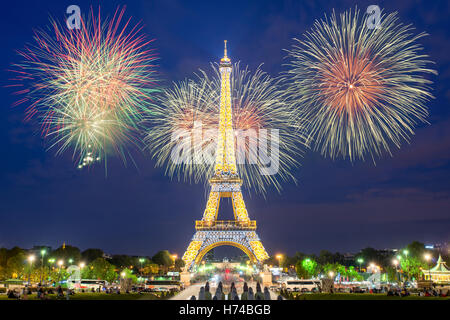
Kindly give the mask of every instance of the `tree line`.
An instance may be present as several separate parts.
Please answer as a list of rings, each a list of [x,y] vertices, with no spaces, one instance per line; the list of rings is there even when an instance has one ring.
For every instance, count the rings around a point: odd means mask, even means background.
[[[50,251],[44,247],[28,250],[16,247],[10,249],[4,248],[0,248],[0,280],[14,279],[29,280],[33,282],[50,281],[59,281],[68,277],[67,268],[72,265],[80,266],[82,279],[103,279],[111,282],[118,279],[120,275],[130,278],[135,278],[139,276],[148,276],[164,274],[169,270],[180,271],[184,265],[183,261],[166,250],[159,251],[154,256],[133,256],[120,254],[109,256],[104,253],[101,249],[92,248],[82,251],[77,247],[68,245],[64,245],[56,249]]]
[[[339,275],[344,278],[352,280],[362,280],[362,272],[378,272],[385,273],[389,281],[420,279],[422,278],[422,269],[426,270],[433,266],[436,262],[439,254],[437,251],[426,249],[424,244],[418,241],[414,241],[405,247],[395,251],[391,250],[379,250],[369,247],[363,249],[355,255],[349,257],[339,252],[333,253],[327,250],[323,250],[318,254],[309,254],[298,252],[294,256],[282,255],[275,255],[270,257],[266,262],[267,264],[281,267],[287,271],[294,271],[300,279],[306,279],[320,275]],[[448,253],[443,252],[442,256],[444,260],[449,261]]]

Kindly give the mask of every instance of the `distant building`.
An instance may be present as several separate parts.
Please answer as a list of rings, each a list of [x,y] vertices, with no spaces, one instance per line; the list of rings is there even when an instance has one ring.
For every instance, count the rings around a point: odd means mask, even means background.
[[[344,253],[343,255],[345,263],[346,262],[351,263],[355,261],[355,254],[351,253]]]
[[[111,254],[103,253],[102,257],[105,259],[112,259],[112,255]]]

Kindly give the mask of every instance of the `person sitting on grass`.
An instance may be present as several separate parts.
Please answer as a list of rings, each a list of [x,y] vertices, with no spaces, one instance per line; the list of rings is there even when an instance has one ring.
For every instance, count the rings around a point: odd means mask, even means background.
[[[62,287],[59,285],[57,289],[57,298],[63,298],[64,296]]]

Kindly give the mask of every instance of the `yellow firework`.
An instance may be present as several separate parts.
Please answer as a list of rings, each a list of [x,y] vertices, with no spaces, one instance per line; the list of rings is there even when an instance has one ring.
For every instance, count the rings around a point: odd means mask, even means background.
[[[236,155],[239,173],[246,186],[264,194],[270,185],[279,191],[281,187],[281,181],[296,181],[294,171],[299,165],[299,160],[305,141],[304,137],[296,135],[292,123],[292,111],[283,98],[279,85],[279,81],[272,78],[259,68],[253,73],[247,68],[241,68],[237,62],[233,67],[231,78],[233,125],[236,137]],[[152,109],[149,119],[152,127],[147,136],[147,144],[151,153],[157,160],[158,165],[165,168],[169,176],[194,182],[205,181],[213,175],[214,157],[219,116],[220,84],[221,79],[217,64],[212,66],[212,72],[200,71],[194,78],[174,84],[172,88],[167,88],[157,104],[162,107]],[[272,160],[279,162],[276,174],[266,174],[265,170]],[[180,151],[184,154],[181,158],[177,157]]]

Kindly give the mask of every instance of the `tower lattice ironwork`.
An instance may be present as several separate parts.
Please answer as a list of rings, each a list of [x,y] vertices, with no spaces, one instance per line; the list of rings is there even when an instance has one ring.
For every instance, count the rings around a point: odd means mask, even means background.
[[[230,80],[232,68],[231,62],[227,55],[226,39],[225,41],[224,57],[220,60],[221,88],[218,135],[214,175],[209,181],[211,189],[202,220],[195,222],[196,232],[182,258],[185,263],[186,270],[192,270],[193,266],[199,263],[208,251],[216,247],[224,245],[234,246],[245,252],[254,263],[261,263],[269,257],[256,232],[256,221],[250,220],[241,191],[242,181],[239,177],[236,164],[234,132],[232,121],[231,91]],[[231,198],[234,215],[234,220],[223,221],[217,219],[220,202],[221,198]]]

